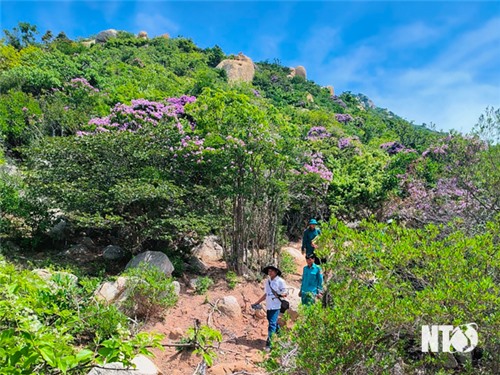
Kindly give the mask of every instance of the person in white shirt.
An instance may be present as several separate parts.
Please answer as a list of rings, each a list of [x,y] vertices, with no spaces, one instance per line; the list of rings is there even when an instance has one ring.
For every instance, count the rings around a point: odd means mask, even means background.
[[[272,336],[279,328],[278,323],[278,319],[281,307],[281,302],[279,298],[285,298],[287,295],[287,289],[285,281],[280,277],[282,273],[277,267],[270,265],[262,269],[262,272],[270,276],[265,281],[264,288],[265,292],[261,298],[252,306],[258,305],[265,300],[266,301],[267,319],[269,323],[268,330],[268,335],[266,343],[266,350],[271,349],[271,340]]]

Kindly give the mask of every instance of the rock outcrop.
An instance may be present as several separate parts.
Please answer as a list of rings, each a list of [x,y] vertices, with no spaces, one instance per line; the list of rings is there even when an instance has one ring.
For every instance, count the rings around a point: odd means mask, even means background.
[[[216,67],[216,68],[225,70],[227,74],[228,80],[230,82],[238,82],[236,81],[250,82],[253,80],[255,73],[255,69],[253,61],[248,57],[244,55],[240,52],[234,59],[226,59],[220,62]]]
[[[106,43],[109,39],[117,37],[118,33],[118,31],[114,29],[107,29],[109,30],[104,30],[98,33],[95,40],[98,43]]]
[[[302,78],[307,79],[306,69],[302,66],[297,66],[295,69],[295,75],[297,76],[304,77]]]

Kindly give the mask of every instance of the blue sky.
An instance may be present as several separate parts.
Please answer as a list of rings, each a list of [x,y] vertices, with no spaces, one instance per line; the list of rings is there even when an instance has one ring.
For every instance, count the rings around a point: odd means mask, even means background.
[[[167,33],[192,38],[198,46],[207,47],[217,44],[228,54],[242,52],[257,61],[278,59],[284,66],[304,65],[309,78],[322,85],[333,85],[337,94],[346,91],[366,94],[378,106],[386,108],[415,123],[435,123],[437,129],[469,131],[487,106],[500,107],[500,1],[449,1],[443,2],[373,1],[329,2],[251,1],[168,1],[9,1],[1,0],[1,29],[12,29],[20,20],[36,24],[42,33],[49,29],[55,34],[62,30],[71,38],[86,37],[108,28],[137,32],[144,30],[151,36]]]

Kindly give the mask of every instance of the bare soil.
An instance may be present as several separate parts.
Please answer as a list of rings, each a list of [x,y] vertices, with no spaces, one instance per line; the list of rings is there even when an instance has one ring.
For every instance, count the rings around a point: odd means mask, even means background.
[[[234,289],[230,289],[225,278],[227,267],[225,261],[211,263],[208,274],[215,282],[205,295],[198,295],[188,287],[189,274],[181,280],[181,292],[176,306],[164,312],[162,317],[158,317],[158,321],[149,323],[145,330],[165,334],[164,344],[169,344],[177,342],[184,336],[188,328],[193,326],[196,320],[219,330],[223,336],[223,340],[216,352],[217,356],[212,367],[208,368],[207,375],[249,374],[254,375],[262,375],[267,374],[261,365],[267,354],[264,350],[267,333],[267,321],[265,315],[265,310],[252,310],[251,305],[263,295],[263,284],[258,282],[249,282],[242,279]],[[187,351],[179,351],[173,347],[166,347],[163,351],[155,350],[153,360],[163,375],[192,375],[203,358]],[[226,296],[235,296],[243,312],[240,318],[231,318],[220,312],[217,308],[218,301]],[[297,273],[285,277],[288,286],[296,291],[300,283],[301,271],[304,264],[300,256],[300,245],[295,243],[289,245],[286,249],[293,254],[297,264]]]

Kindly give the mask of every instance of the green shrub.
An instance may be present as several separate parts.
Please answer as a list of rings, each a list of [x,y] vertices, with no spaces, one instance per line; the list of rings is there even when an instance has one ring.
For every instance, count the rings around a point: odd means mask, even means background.
[[[226,280],[230,289],[235,289],[235,288],[239,282],[239,280],[237,274],[233,271],[228,271],[226,274]]]
[[[0,373],[5,374],[59,374],[68,372],[81,373],[90,366],[118,360],[128,365],[137,353],[150,354],[148,348],[159,346],[161,336],[142,333],[132,337],[126,324],[126,317],[113,308],[98,305],[94,299],[93,294],[79,287],[69,275],[61,272],[56,274],[47,282],[32,272],[18,269],[0,257],[0,332]]]
[[[444,236],[437,227],[429,226],[422,230],[407,229],[394,225],[363,223],[358,230],[351,229],[339,222],[332,220],[329,227],[323,226],[318,256],[330,258],[324,266],[327,288],[324,309],[319,303],[302,309],[298,321],[284,341],[287,346],[297,346],[296,371],[307,374],[337,374],[352,373],[361,368],[367,373],[380,374],[402,362],[409,373],[417,369],[425,369],[431,373],[446,373],[445,366],[448,357],[445,352],[433,355],[420,352],[421,325],[446,324],[456,326],[473,322],[477,324],[482,358],[473,366],[470,362],[459,370],[468,374],[476,373],[493,374],[500,358],[500,341],[497,334],[500,330],[500,254],[498,250],[500,227],[500,218],[489,224],[485,233],[468,238],[460,231]]]
[[[279,260],[280,270],[282,271],[285,276],[295,274],[297,271],[297,267],[294,259],[292,255],[291,255],[286,251],[282,251],[280,254],[280,262]],[[305,265],[305,261],[304,259],[304,263]]]
[[[158,315],[163,309],[174,306],[177,302],[177,298],[171,278],[167,278],[164,273],[155,267],[148,266],[143,263],[138,268],[130,268],[122,275],[127,276],[127,290],[128,296],[124,304],[127,315],[143,320],[148,320],[150,317]]]
[[[207,277],[199,277],[196,282],[195,289],[195,293],[201,295],[206,294],[208,290],[214,283],[212,279],[210,277],[206,276]]]

